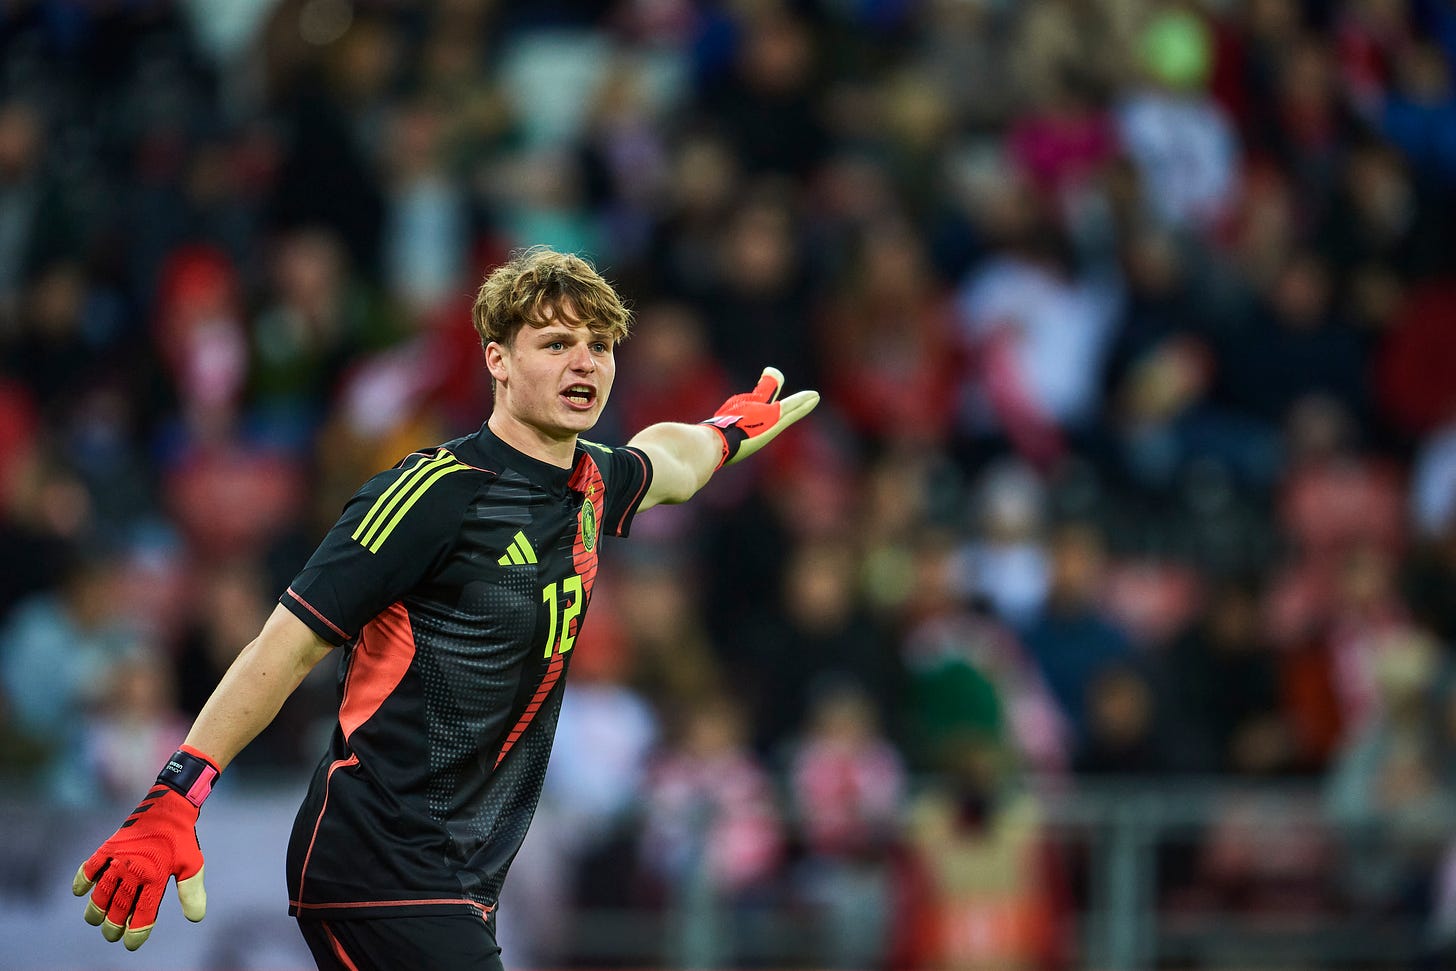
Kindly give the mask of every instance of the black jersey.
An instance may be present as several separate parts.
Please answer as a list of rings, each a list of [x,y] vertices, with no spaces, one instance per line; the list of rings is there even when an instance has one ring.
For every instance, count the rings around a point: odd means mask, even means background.
[[[550,466],[507,446],[486,427],[478,433],[414,455],[370,480],[355,496],[280,602],[331,644],[342,645],[339,721],[295,823],[287,858],[290,910],[294,915],[339,917],[490,910],[509,866],[524,838],[540,794],[574,642],[590,602],[601,536],[625,536],[651,480],[650,462],[638,449],[578,443],[572,470]]]

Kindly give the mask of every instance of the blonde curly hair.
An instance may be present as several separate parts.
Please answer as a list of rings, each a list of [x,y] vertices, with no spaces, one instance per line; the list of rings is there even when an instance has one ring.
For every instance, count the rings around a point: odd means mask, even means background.
[[[560,252],[545,246],[535,246],[513,253],[511,259],[491,272],[480,286],[472,308],[472,321],[484,349],[492,340],[509,347],[522,326],[543,327],[554,320],[586,324],[592,331],[619,342],[628,336],[632,316],[619,295],[588,261],[574,254]]]

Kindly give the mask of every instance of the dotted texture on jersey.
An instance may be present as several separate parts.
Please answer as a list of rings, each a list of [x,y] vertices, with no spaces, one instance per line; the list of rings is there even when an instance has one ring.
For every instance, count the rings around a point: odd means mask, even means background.
[[[538,628],[543,568],[559,572],[571,559],[544,557],[540,564],[493,565],[490,580],[466,584],[453,608],[445,612],[435,604],[412,611],[429,736],[430,778],[428,812],[447,830],[461,865],[456,872],[463,891],[482,903],[493,904],[511,862],[524,839],[539,798],[554,735],[562,688],[558,682],[540,702],[530,723],[500,765],[495,765],[497,750],[544,679],[564,675],[564,658],[542,664],[543,632]],[[529,483],[507,470],[471,513],[475,523],[505,543],[534,522],[525,505],[533,491]],[[554,546],[570,545],[570,532],[555,539]]]
[[[429,813],[439,821],[477,813],[490,768],[483,760],[494,753],[481,752],[482,740],[501,733],[522,677],[523,655],[510,647],[529,644],[535,625],[539,592],[535,569],[519,568],[505,571],[498,583],[475,583],[464,589],[460,605],[464,616],[456,618],[416,614],[417,665],[424,689],[431,779],[428,795]],[[490,630],[481,630],[480,617],[491,618]],[[484,633],[495,644],[482,643]]]

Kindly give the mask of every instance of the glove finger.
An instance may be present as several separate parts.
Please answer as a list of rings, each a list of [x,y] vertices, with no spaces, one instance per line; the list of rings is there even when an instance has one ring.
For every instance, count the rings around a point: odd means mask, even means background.
[[[112,858],[104,845],[94,853],[79,867],[72,886],[73,894],[80,897],[90,890]]]
[[[135,951],[146,941],[152,930],[152,925],[140,928],[132,928],[129,923],[122,936],[122,942],[128,951]]]
[[[129,879],[120,882],[110,904],[101,927],[103,938],[114,943],[122,938],[125,926],[129,921],[137,898],[138,886]]]
[[[145,942],[153,929],[164,892],[165,884],[160,886],[149,884],[140,889],[132,916],[128,921],[122,939],[124,946],[129,950],[136,950]]]
[[[199,867],[196,874],[188,878],[178,880],[177,884],[179,901],[185,917],[190,921],[197,922],[204,918],[206,910],[206,893],[203,881],[205,867]]]
[[[87,923],[97,926],[102,924],[120,882],[121,877],[117,867],[109,866],[106,871],[99,876],[83,916]]]
[[[814,409],[820,401],[820,393],[812,390],[804,390],[789,396],[780,402],[780,419],[777,425],[779,430],[802,418]]]
[[[95,880],[87,877],[85,872],[87,864],[83,863],[78,869],[73,879],[72,890],[75,896],[84,896],[95,885]]]
[[[753,398],[763,403],[771,403],[776,399],[782,388],[784,381],[784,376],[778,369],[771,366],[764,369],[758,383],[751,394]]]

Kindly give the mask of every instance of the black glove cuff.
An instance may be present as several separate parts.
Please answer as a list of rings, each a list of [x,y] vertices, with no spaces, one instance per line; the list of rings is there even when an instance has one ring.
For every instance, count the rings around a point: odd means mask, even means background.
[[[742,444],[748,437],[747,433],[735,424],[720,424],[719,420],[709,419],[700,423],[708,425],[719,431],[724,440],[723,453],[717,468],[721,468],[725,465],[734,457]]]
[[[199,809],[210,793],[220,772],[209,760],[179,748],[169,760],[158,775],[157,782],[175,790]]]

